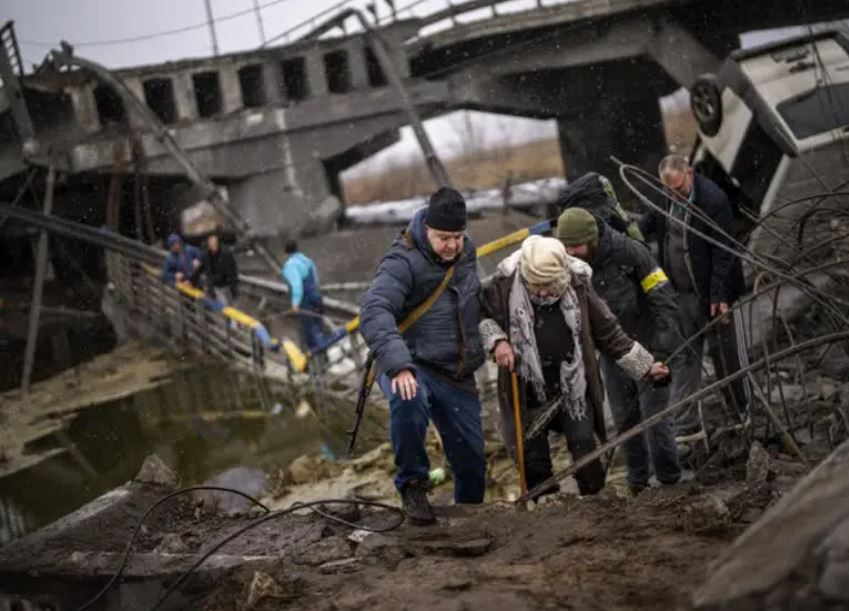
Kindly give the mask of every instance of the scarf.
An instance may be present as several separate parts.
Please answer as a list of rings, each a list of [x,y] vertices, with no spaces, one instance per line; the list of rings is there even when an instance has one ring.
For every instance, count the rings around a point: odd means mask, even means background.
[[[534,327],[534,312],[531,299],[519,273],[515,273],[508,300],[509,314],[509,341],[517,356],[517,373],[525,381],[529,383],[539,403],[543,404],[547,401],[540,355],[537,345]],[[587,388],[582,354],[580,310],[575,292],[570,283],[566,283],[565,289],[559,300],[561,312],[572,335],[574,349],[571,360],[562,362],[560,368],[560,385],[563,407],[573,421],[579,421],[587,416],[586,390]]]

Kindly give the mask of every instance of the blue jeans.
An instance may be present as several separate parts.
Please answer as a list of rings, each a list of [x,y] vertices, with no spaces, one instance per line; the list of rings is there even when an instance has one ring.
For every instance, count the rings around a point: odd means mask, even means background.
[[[322,345],[326,338],[322,318],[316,313],[310,310],[306,310],[298,315],[301,327],[302,341],[310,351]]]
[[[484,498],[486,465],[480,403],[477,397],[433,376],[419,367],[416,374],[418,387],[416,396],[407,402],[391,391],[391,381],[385,374],[380,377],[379,384],[390,403],[390,434],[397,470],[395,481],[396,488],[401,491],[406,483],[416,480],[429,480],[430,465],[425,446],[426,433],[429,419],[432,419],[441,437],[445,452],[455,478],[454,498],[456,503],[482,503]]]
[[[629,486],[638,488],[648,486],[652,465],[658,481],[664,484],[674,484],[680,479],[681,471],[671,418],[667,417],[649,430],[628,440],[623,447],[627,465]],[[600,361],[602,373],[612,414],[617,427],[620,433],[637,425],[644,419],[652,416],[666,408],[669,396],[669,387],[654,387],[651,382],[635,382],[607,356],[602,355]]]

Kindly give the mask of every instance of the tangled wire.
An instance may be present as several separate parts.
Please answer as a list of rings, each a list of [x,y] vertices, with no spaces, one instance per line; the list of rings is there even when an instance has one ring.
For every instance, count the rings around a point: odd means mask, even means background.
[[[835,217],[849,218],[847,207],[828,208],[825,204],[849,193],[843,190],[847,183],[842,183],[835,188],[794,200],[784,202],[759,217],[750,216],[752,235],[766,234],[774,239],[774,246],[769,252],[757,252],[725,231],[697,207],[689,207],[690,212],[706,225],[714,235],[708,235],[687,225],[688,232],[737,257],[755,271],[754,292],[733,305],[732,311],[748,308],[750,321],[754,319],[754,307],[758,299],[771,293],[772,299],[771,319],[790,345],[781,347],[779,332],[762,333],[760,359],[702,388],[612,439],[589,454],[522,495],[516,502],[525,502],[554,482],[572,474],[675,413],[742,378],[748,378],[755,389],[755,395],[767,418],[765,436],[769,437],[772,427],[799,460],[807,462],[793,433],[797,428],[788,405],[777,364],[795,357],[797,381],[805,392],[805,367],[800,355],[815,348],[823,348],[815,363],[820,363],[834,346],[841,346],[849,355],[849,303],[814,283],[815,274],[823,274],[834,283],[846,282],[845,274],[839,275],[847,266],[849,231],[840,232],[833,222],[827,224],[828,231],[837,235],[823,235],[815,219],[826,211]],[[789,287],[799,291],[820,308],[830,329],[804,341],[798,341],[786,318],[779,309],[779,295]],[[684,198],[665,189],[653,175],[613,158],[620,167],[620,175],[624,183],[646,207],[666,217],[667,222],[683,224],[682,220],[654,202],[640,187],[649,193],[671,200],[673,205],[686,205]],[[835,403],[828,432],[829,441],[834,448],[836,430],[842,427],[844,435],[849,435],[849,418],[840,406]],[[718,316],[682,343],[672,355],[678,354],[720,322]],[[782,407],[783,423],[770,404],[774,383]],[[794,256],[788,258],[779,257],[779,252],[787,247],[790,235],[796,237]],[[831,248],[834,257],[818,260],[812,255],[823,252]],[[784,222],[783,233],[770,225],[772,221]],[[741,420],[740,424],[751,436],[753,428]],[[826,187],[820,176],[819,183]]]
[[[127,543],[118,568],[102,589],[77,610],[84,611],[91,608],[107,594],[118,582],[127,566],[134,544],[146,520],[157,508],[176,497],[198,491],[214,491],[237,495],[244,498],[264,511],[263,515],[217,541],[188,568],[163,594],[150,610],[154,611],[160,609],[168,598],[195,573],[202,564],[224,546],[245,533],[263,524],[300,510],[309,510],[329,520],[354,529],[377,533],[382,533],[397,529],[404,522],[404,514],[399,508],[383,503],[373,501],[345,499],[326,499],[302,503],[298,502],[285,509],[273,511],[253,497],[235,489],[215,486],[194,486],[181,489],[165,495],[150,505],[138,520],[132,534]],[[324,509],[326,505],[352,505],[358,507],[369,507],[383,510],[396,514],[399,518],[387,526],[375,527],[364,524],[351,522]]]

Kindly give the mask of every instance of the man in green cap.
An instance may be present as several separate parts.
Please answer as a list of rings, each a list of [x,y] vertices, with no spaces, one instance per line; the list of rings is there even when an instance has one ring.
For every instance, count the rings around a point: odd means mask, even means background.
[[[565,210],[558,219],[556,235],[564,245],[568,254],[585,260],[593,269],[592,285],[605,301],[628,335],[648,348],[656,358],[663,360],[672,353],[680,338],[677,315],[676,294],[664,272],[644,245],[620,233],[604,222],[600,222],[584,208],[574,207]],[[679,481],[682,476],[671,420],[667,419],[643,434],[635,437],[624,444],[630,489],[636,494],[649,485],[652,468],[658,483],[671,485]],[[665,408],[669,398],[668,387],[653,384],[650,380],[635,382],[612,360],[601,355],[601,370],[614,420],[621,433]]]

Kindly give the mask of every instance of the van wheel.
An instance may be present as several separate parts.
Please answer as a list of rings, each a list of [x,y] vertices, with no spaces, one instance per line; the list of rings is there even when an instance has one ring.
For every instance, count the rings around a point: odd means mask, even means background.
[[[691,109],[698,123],[700,131],[706,136],[711,137],[717,135],[722,123],[722,103],[716,76],[712,74],[705,74],[696,78],[690,89],[690,95]]]

